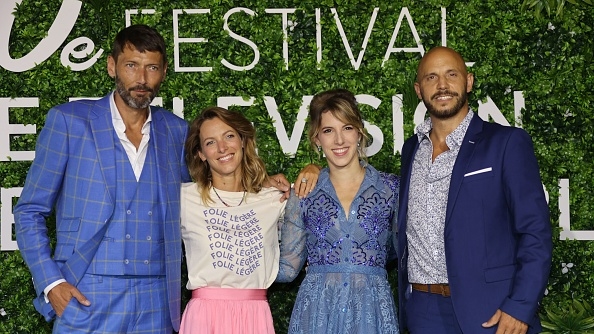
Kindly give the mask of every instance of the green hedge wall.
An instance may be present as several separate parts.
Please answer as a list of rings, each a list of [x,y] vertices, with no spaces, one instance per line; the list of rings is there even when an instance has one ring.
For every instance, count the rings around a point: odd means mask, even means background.
[[[523,127],[532,135],[544,185],[549,194],[554,240],[553,267],[542,310],[567,307],[573,299],[594,303],[594,242],[581,240],[560,240],[559,179],[570,179],[569,213],[572,230],[594,230],[594,203],[590,195],[593,191],[594,116],[591,110],[594,82],[593,43],[594,9],[590,6],[566,6],[562,14],[549,19],[538,19],[532,11],[523,11],[517,1],[503,0],[435,1],[363,1],[357,0],[243,1],[240,6],[256,12],[255,17],[240,12],[229,17],[229,29],[259,45],[260,60],[252,70],[237,72],[220,65],[223,58],[243,67],[253,62],[254,52],[247,45],[231,38],[223,29],[223,16],[237,3],[227,0],[191,1],[90,0],[84,2],[75,26],[62,46],[82,35],[95,41],[95,52],[100,48],[106,50],[95,65],[83,71],[74,72],[60,63],[61,48],[31,70],[15,73],[0,67],[0,98],[39,97],[39,108],[10,108],[9,122],[15,124],[36,124],[38,130],[42,127],[47,110],[71,97],[98,97],[107,94],[115,86],[106,73],[106,56],[115,33],[125,26],[125,9],[156,9],[155,15],[133,15],[132,22],[153,25],[164,35],[169,47],[169,71],[160,93],[165,108],[172,109],[174,97],[183,98],[185,119],[190,120],[204,107],[217,104],[217,97],[230,96],[255,97],[255,104],[249,107],[233,107],[247,114],[257,128],[259,147],[270,173],[282,172],[293,179],[301,167],[308,162],[322,163],[310,150],[304,135],[294,158],[282,153],[273,122],[264,104],[264,96],[273,96],[290,138],[303,97],[329,88],[344,87],[358,94],[371,94],[382,101],[377,109],[362,104],[365,120],[381,129],[384,136],[383,147],[369,161],[380,170],[398,173],[400,164],[393,139],[392,97],[403,93],[404,138],[414,134],[413,114],[418,102],[411,88],[419,53],[393,53],[382,68],[382,62],[402,9],[407,8],[425,49],[442,44],[442,6],[446,11],[447,43],[474,64],[471,69],[476,78],[471,103],[474,109],[489,96],[510,123],[514,123],[514,91],[523,91],[526,106],[522,113]],[[30,301],[34,295],[31,278],[17,250],[0,252],[0,333],[50,333],[52,328],[35,311]],[[23,0],[14,13],[15,19],[10,35],[9,51],[12,58],[20,58],[28,54],[47,33],[63,1]],[[180,44],[180,65],[185,66],[213,66],[211,72],[175,72],[173,61],[173,9],[210,9],[210,14],[182,15],[179,21],[180,37],[208,37],[208,43]],[[292,284],[272,285],[270,299],[277,332],[285,333],[300,279]],[[330,9],[335,7],[356,60],[375,8],[380,8],[363,58],[358,70],[351,65]],[[30,161],[0,161],[0,188],[23,187]],[[288,32],[289,65],[286,70],[282,50],[282,15],[265,13],[267,8],[297,8],[288,20],[296,23]],[[10,145],[12,151],[34,150],[36,134],[11,136]],[[405,18],[393,46],[415,48],[417,43]],[[323,46],[321,64],[316,63],[316,8],[320,8]],[[1,203],[3,210],[10,209],[14,203]],[[395,284],[395,271],[390,272],[391,281]]]

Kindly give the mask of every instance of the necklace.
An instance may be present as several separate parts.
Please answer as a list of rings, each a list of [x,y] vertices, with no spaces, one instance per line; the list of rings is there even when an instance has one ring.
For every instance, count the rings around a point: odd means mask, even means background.
[[[216,190],[217,189],[213,186],[212,188],[214,191],[218,199],[227,207],[231,207],[231,205],[227,204],[220,196]],[[240,202],[235,206],[240,206],[243,202],[245,199],[246,195],[246,191],[244,190],[242,198]]]

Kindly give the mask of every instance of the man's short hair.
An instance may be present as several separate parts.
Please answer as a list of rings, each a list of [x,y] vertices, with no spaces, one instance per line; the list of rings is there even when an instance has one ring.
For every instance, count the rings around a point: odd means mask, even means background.
[[[125,47],[133,47],[137,50],[142,53],[147,51],[152,52],[158,52],[162,54],[164,64],[167,64],[167,59],[165,43],[163,37],[153,28],[146,25],[137,24],[139,25],[132,25],[120,31],[116,36],[112,46],[111,55],[117,63],[118,56],[123,52]]]

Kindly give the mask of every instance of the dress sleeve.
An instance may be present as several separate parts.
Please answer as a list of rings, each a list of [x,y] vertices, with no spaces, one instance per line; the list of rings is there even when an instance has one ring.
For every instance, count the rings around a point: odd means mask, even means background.
[[[397,252],[398,230],[397,222],[398,218],[399,202],[399,194],[400,182],[399,177],[393,174],[382,173],[385,185],[389,188],[388,192],[390,196],[389,202],[392,209],[390,218],[391,232],[389,245],[388,252],[388,262],[396,260],[397,256]]]
[[[399,204],[400,202],[399,198],[400,194],[400,178],[394,174],[394,182],[392,188],[393,194],[394,194],[393,198],[392,207],[392,243],[394,247],[394,253],[398,248],[398,210],[400,210]]]
[[[301,215],[301,200],[292,192],[285,209],[284,220],[281,226],[280,243],[280,259],[279,272],[275,282],[291,282],[297,277],[307,258],[306,239],[306,230]]]

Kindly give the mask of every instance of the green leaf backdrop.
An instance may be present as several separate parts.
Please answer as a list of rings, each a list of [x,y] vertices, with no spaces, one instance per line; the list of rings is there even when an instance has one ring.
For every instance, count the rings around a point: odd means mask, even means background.
[[[229,0],[189,1],[141,0],[84,1],[75,26],[62,47],[78,36],[87,36],[108,53],[115,33],[125,27],[125,9],[155,8],[155,14],[132,16],[132,23],[145,23],[155,27],[164,35],[169,47],[169,71],[160,93],[165,107],[172,110],[174,97],[183,98],[185,118],[190,121],[202,108],[217,104],[217,98],[223,96],[255,97],[255,105],[238,108],[256,125],[259,147],[270,173],[283,172],[291,179],[305,163],[320,161],[303,136],[295,158],[283,154],[271,119],[263,102],[264,95],[274,97],[290,137],[303,96],[336,87],[348,88],[357,94],[370,94],[383,101],[377,109],[361,106],[365,119],[382,130],[385,138],[381,151],[369,159],[380,170],[399,173],[399,155],[394,153],[391,96],[404,93],[404,138],[414,134],[413,114],[418,102],[411,87],[419,53],[393,53],[383,68],[382,61],[402,8],[408,8],[425,49],[441,44],[441,7],[446,8],[447,44],[475,63],[471,69],[476,78],[471,103],[474,109],[489,96],[512,125],[514,120],[514,91],[524,91],[523,126],[533,138],[544,184],[549,193],[554,240],[553,262],[550,280],[541,312],[550,307],[568,307],[574,299],[594,303],[594,245],[593,241],[559,240],[558,179],[570,178],[570,217],[572,230],[594,230],[594,204],[592,200],[594,167],[594,115],[591,111],[594,81],[594,34],[594,10],[592,6],[567,5],[562,12],[549,19],[523,9],[517,1],[483,0],[455,1],[362,1],[358,0],[244,1],[240,6],[254,11],[257,15],[235,14],[229,20],[230,29],[259,45],[260,62],[250,71],[233,71],[221,65],[221,59],[244,66],[252,62],[255,53],[247,45],[231,38],[222,28],[225,12],[239,5]],[[42,127],[47,110],[71,97],[98,97],[107,94],[114,86],[106,71],[106,53],[89,69],[75,73],[60,63],[61,49],[29,71],[14,73],[0,67],[0,97],[39,97],[39,108],[10,108],[9,121],[15,124],[36,124],[38,130]],[[52,328],[35,311],[30,301],[34,295],[31,279],[18,251],[0,252],[0,333],[50,333]],[[20,58],[29,53],[47,33],[63,1],[23,0],[15,12],[15,21],[11,31],[9,49],[12,58]],[[209,42],[180,44],[180,63],[184,66],[213,66],[211,72],[175,72],[173,64],[173,9],[208,8],[211,13],[204,15],[185,15],[179,24],[180,37],[205,37]],[[270,290],[270,302],[278,334],[285,333],[300,279],[290,284],[275,284]],[[361,66],[356,71],[350,63],[330,8],[336,8],[356,59],[373,11],[377,7],[379,11]],[[0,161],[0,188],[22,187],[30,162]],[[297,8],[288,18],[297,24],[288,31],[289,68],[285,69],[282,53],[281,15],[265,13],[266,8]],[[13,151],[34,150],[36,135],[11,136],[10,146]],[[320,8],[323,43],[323,62],[318,66],[316,62],[316,8]],[[417,47],[410,28],[404,19],[395,47]],[[395,289],[396,273],[393,269],[389,275]],[[185,301],[190,297],[184,287]]]

